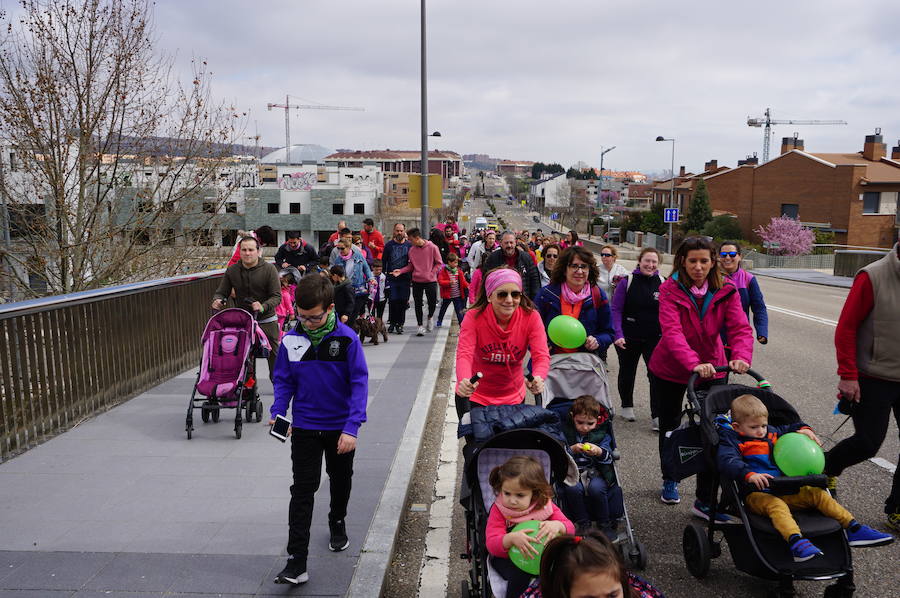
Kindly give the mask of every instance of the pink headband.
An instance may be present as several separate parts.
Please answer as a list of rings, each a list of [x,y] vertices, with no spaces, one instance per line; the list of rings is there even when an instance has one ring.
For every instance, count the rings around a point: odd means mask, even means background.
[[[491,272],[487,277],[485,283],[485,292],[488,297],[499,287],[505,284],[512,283],[516,285],[521,292],[522,288],[522,280],[520,274],[515,270],[508,268],[503,268]]]

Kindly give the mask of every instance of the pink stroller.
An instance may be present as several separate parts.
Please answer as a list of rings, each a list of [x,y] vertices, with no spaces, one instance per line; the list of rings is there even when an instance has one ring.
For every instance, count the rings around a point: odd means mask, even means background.
[[[245,310],[232,308],[223,310],[213,315],[208,321],[201,338],[203,352],[201,364],[188,407],[186,421],[187,438],[191,440],[193,429],[193,409],[199,409],[203,423],[219,422],[221,409],[236,409],[234,432],[237,438],[241,439],[242,425],[241,409],[245,411],[245,420],[261,422],[263,407],[259,397],[255,374],[255,358],[268,356],[270,345],[266,336],[251,314]]]

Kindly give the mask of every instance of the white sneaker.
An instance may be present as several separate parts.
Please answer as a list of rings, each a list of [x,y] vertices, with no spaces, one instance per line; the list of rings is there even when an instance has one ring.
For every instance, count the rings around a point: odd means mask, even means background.
[[[423,326],[419,326],[417,330],[417,331],[416,335],[420,337],[423,336],[426,332],[426,328]]]
[[[636,418],[635,419],[634,407],[622,407],[620,413],[621,417],[627,421],[634,422]]]
[[[651,430],[655,432],[659,432],[659,419],[659,417],[652,418]]]
[[[426,331],[431,333],[434,327],[434,318],[432,317],[433,318],[428,318],[426,322]]]

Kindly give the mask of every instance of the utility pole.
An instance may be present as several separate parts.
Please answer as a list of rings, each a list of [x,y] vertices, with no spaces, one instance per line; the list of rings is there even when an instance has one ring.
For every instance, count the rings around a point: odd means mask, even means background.
[[[428,238],[429,232],[428,224],[429,220],[428,210],[429,206],[428,183],[428,143],[427,120],[427,73],[426,50],[426,0],[421,0],[420,29],[420,65],[421,71],[420,75],[421,93],[421,233],[424,238]]]

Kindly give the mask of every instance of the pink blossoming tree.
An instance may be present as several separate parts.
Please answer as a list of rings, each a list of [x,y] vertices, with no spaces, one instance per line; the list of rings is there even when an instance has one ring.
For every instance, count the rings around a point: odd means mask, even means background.
[[[763,241],[773,246],[770,251],[776,255],[787,255],[792,256],[809,254],[814,242],[815,236],[812,230],[801,225],[799,221],[788,216],[777,217],[773,217],[768,225],[758,227],[755,231]]]

